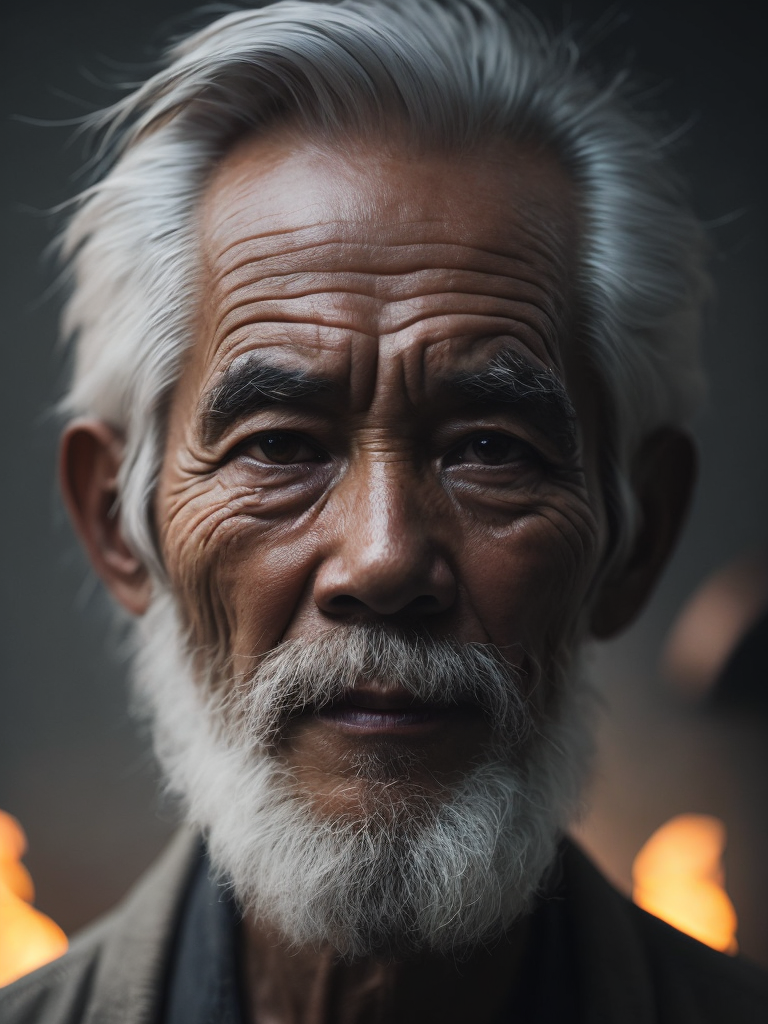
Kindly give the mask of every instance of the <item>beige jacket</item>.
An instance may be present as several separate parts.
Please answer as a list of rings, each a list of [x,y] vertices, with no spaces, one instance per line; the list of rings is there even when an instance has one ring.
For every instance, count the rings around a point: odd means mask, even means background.
[[[634,907],[611,887],[577,849],[569,845],[564,856],[564,873],[582,1003],[581,1024],[766,1024],[768,1020],[768,982],[764,974],[746,962],[715,953]],[[196,836],[184,831],[116,909],[74,940],[66,955],[0,991],[0,1024],[157,1024],[174,929],[199,848]]]

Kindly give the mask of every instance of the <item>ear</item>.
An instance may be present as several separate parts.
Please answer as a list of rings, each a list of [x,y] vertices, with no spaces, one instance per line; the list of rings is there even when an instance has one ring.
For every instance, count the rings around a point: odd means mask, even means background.
[[[123,536],[119,514],[117,478],[123,454],[123,442],[120,434],[106,423],[95,419],[81,419],[69,424],[63,435],[60,448],[60,481],[65,503],[76,531],[87,552],[93,566],[115,599],[126,609],[136,615],[144,614],[148,606],[151,592],[149,574],[139,560],[131,551]]]
[[[591,633],[598,638],[607,638],[617,633],[632,622],[644,606],[672,552],[687,514],[697,474],[697,454],[689,434],[677,429],[665,428],[649,436],[639,450],[632,466],[631,483],[639,505],[639,520],[632,550],[627,560],[606,578],[601,587],[591,618]]]

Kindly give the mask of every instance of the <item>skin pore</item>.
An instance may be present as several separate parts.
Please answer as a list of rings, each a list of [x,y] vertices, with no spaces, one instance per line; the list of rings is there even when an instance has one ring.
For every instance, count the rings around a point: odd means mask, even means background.
[[[376,623],[422,635],[497,646],[520,675],[524,695],[543,721],[550,706],[554,659],[586,637],[598,616],[600,633],[611,633],[635,614],[675,538],[691,478],[690,446],[668,436],[639,461],[648,523],[633,575],[601,581],[609,534],[598,474],[599,400],[575,343],[574,294],[579,225],[573,185],[550,154],[499,142],[461,156],[418,152],[406,144],[346,143],[343,153],[285,129],[239,143],[217,166],[200,208],[199,233],[202,258],[196,337],[172,397],[163,463],[153,512],[167,576],[199,649],[225,659],[228,685],[245,685],[258,657],[285,640],[309,639],[336,625]],[[244,921],[243,968],[251,1020],[266,1024],[495,1020],[513,985],[527,928],[523,921],[500,942],[460,963],[426,955],[412,961],[341,964],[331,950],[290,950],[265,921]],[[368,680],[331,714],[309,711],[290,720],[274,750],[318,815],[352,818],[370,804],[375,788],[360,765],[373,754],[393,793],[405,800],[413,789],[435,798],[487,754],[493,725],[473,707],[414,706],[395,688]],[[71,511],[93,560],[119,600],[137,614],[149,604],[149,585],[111,518],[120,445],[105,424],[73,424],[64,439],[63,476]]]

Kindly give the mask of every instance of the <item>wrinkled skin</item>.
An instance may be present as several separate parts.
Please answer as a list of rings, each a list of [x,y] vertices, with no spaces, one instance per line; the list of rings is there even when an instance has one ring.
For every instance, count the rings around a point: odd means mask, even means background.
[[[354,622],[385,622],[429,635],[497,645],[518,670],[538,716],[548,711],[552,661],[586,637],[594,611],[612,632],[636,613],[670,547],[685,505],[692,464],[688,442],[662,445],[663,458],[641,468],[640,481],[663,496],[648,503],[650,526],[634,568],[606,595],[601,573],[608,551],[608,530],[598,471],[599,397],[577,345],[575,286],[580,221],[573,184],[550,154],[499,143],[461,157],[418,153],[402,144],[359,143],[340,152],[283,132],[240,142],[217,167],[200,210],[201,278],[196,338],[174,393],[154,514],[165,568],[199,646],[227,655],[231,678],[246,680],[256,658],[284,640],[312,637],[331,626]],[[325,953],[287,956],[274,936],[248,922],[246,974],[254,1018],[271,1022],[392,1019],[464,1019],[493,1020],[509,986],[521,933],[457,971],[446,964],[341,968]],[[342,815],[358,807],[365,776],[350,769],[356,753],[373,745],[382,756],[407,750],[419,786],[436,791],[483,756],[492,729],[482,716],[469,713],[414,728],[301,715],[288,728],[278,751],[321,814]],[[88,422],[71,426],[64,443],[63,476],[71,511],[95,564],[121,602],[139,614],[149,601],[149,584],[106,513],[113,499],[120,441],[105,425]],[[457,392],[455,378],[483,370],[503,353],[512,352],[512,366],[529,366],[560,382],[576,413],[571,445],[550,419],[525,404]],[[250,359],[322,379],[317,393],[255,408],[245,403],[222,424],[209,414],[226,375]],[[333,989],[333,1003],[316,995]]]
[[[204,265],[199,337],[176,393],[156,508],[165,563],[200,642],[217,644],[225,637],[237,672],[246,673],[253,657],[285,639],[313,636],[334,623],[383,618],[468,641],[496,643],[525,670],[531,657],[546,667],[553,653],[584,627],[579,617],[606,544],[592,438],[583,435],[576,452],[560,451],[547,432],[514,408],[457,400],[442,383],[445,377],[484,366],[504,346],[540,368],[551,368],[566,383],[584,423],[591,423],[588,390],[568,360],[576,226],[570,187],[563,172],[547,157],[514,156],[501,147],[445,168],[444,159],[360,151],[344,159],[286,138],[244,143],[227,158],[212,183],[200,217]],[[243,415],[212,444],[202,441],[202,400],[235,360],[254,351],[281,367],[304,370],[331,382],[332,388],[305,404],[287,404]],[[339,814],[353,806],[361,779],[344,778],[349,750],[370,740],[311,716],[300,719],[287,738],[282,753],[323,813]],[[395,743],[416,743],[422,784],[466,768],[488,739],[488,723],[469,715],[425,738],[396,737]],[[250,943],[262,966],[251,973],[256,1010],[297,1011],[295,996],[287,999],[285,980],[298,974],[295,960],[287,973],[256,933]],[[511,439],[501,463],[487,463],[471,442],[478,435]],[[260,439],[269,431],[291,432],[297,442],[277,441],[281,463],[274,464]],[[317,990],[316,972],[310,964],[301,990]],[[392,990],[381,970],[374,992]]]
[[[344,159],[286,136],[243,143],[227,158],[212,182],[200,216],[204,263],[199,337],[175,394],[156,509],[165,564],[201,645],[226,642],[236,674],[245,674],[256,656],[285,639],[309,637],[339,622],[381,619],[500,647],[529,676],[531,659],[546,668],[555,652],[583,629],[580,614],[605,547],[605,526],[590,436],[569,453],[520,409],[454,395],[444,379],[483,367],[504,348],[538,368],[552,369],[570,391],[583,423],[591,424],[588,388],[568,361],[576,222],[570,187],[563,171],[548,156],[514,155],[502,146],[445,167],[445,158],[359,151]],[[239,415],[214,443],[202,436],[206,399],[229,366],[253,352],[276,366],[306,371],[331,383],[320,395]],[[339,766],[351,738],[310,717],[293,728],[285,755],[313,796],[339,799]],[[464,768],[481,753],[488,726],[472,717],[430,737],[423,778]],[[290,433],[295,439],[278,438],[280,464],[262,444],[269,431]],[[531,698],[545,705],[548,693],[539,686]]]

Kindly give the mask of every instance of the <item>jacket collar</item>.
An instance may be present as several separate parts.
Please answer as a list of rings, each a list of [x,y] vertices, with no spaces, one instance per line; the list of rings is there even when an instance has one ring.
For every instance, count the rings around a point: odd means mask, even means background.
[[[646,949],[636,919],[636,912],[632,905],[609,884],[580,849],[572,841],[565,839],[561,853],[569,920],[582,1010],[582,1019],[589,1024],[612,1024],[617,1021],[627,1024],[653,1024],[657,1019],[652,975]]]
[[[200,854],[200,837],[186,828],[176,836],[162,855],[103,924],[105,932],[101,955],[95,968],[91,1002],[82,1024],[152,1024],[156,1022],[179,916]]]
[[[102,953],[95,968],[93,998],[83,1024],[142,1024],[155,1024],[160,1007],[179,919],[200,854],[200,837],[186,829],[177,835],[161,858],[139,882],[124,901],[100,926],[103,930]],[[610,886],[581,851],[566,838],[561,849],[562,880],[578,984],[582,1020],[588,1024],[653,1024],[656,1018],[651,974],[644,945],[634,922],[630,903]]]

